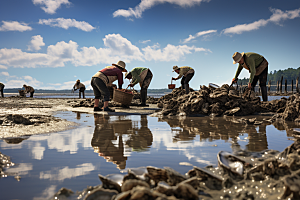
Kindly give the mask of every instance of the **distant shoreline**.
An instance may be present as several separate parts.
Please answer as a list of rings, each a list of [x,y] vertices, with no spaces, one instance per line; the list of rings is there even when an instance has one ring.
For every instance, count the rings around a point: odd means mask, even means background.
[[[35,89],[35,93],[34,94],[42,93],[51,94],[60,94],[58,93],[69,94],[67,93],[73,94],[72,91],[72,89],[68,90],[51,90],[39,89]],[[172,89],[147,89],[148,93],[168,93],[172,92]],[[14,93],[19,94],[19,90],[22,90],[22,88],[4,88],[4,93]],[[89,93],[93,94],[93,90],[85,90],[85,93]],[[75,94],[78,93],[78,90],[74,92]],[[140,89],[135,89],[138,91],[140,91]]]

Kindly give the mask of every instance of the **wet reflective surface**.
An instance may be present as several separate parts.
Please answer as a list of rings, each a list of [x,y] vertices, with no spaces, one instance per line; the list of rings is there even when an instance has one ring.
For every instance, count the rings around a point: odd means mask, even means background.
[[[124,169],[145,166],[153,166],[161,168],[168,166],[183,174],[194,166],[203,167],[210,165],[217,166],[217,153],[222,150],[232,152],[241,149],[257,152],[268,149],[281,151],[288,146],[293,143],[293,128],[299,128],[299,124],[276,122],[273,125],[263,120],[271,116],[253,116],[243,117],[248,119],[255,118],[263,122],[259,125],[248,125],[239,121],[240,118],[228,117],[220,117],[216,118],[204,117],[179,119],[175,118],[161,119],[144,115],[119,116],[90,114],[70,112],[60,112],[56,116],[81,124],[78,128],[71,130],[55,133],[0,140],[0,152],[11,157],[11,161],[16,165],[4,171],[13,175],[0,178],[1,199],[50,199],[60,188],[65,187],[74,191],[81,191],[89,185],[93,186],[101,183],[97,174],[105,175],[117,173]],[[20,180],[15,179],[14,176],[20,176]]]

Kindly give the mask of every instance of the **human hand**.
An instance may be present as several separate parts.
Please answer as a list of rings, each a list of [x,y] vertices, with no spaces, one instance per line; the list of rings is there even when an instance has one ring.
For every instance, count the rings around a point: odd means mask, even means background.
[[[237,83],[238,78],[233,78],[232,81],[232,83]]]
[[[176,80],[176,78],[172,77],[172,80]]]
[[[132,84],[127,85],[130,87],[131,87],[135,86]]]
[[[248,89],[249,89],[253,88],[251,87],[251,83],[248,83]]]

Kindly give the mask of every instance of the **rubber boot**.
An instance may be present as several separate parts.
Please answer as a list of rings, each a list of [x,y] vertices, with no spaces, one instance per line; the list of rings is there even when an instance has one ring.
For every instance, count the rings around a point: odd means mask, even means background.
[[[83,90],[82,94],[83,92],[83,99],[85,99],[85,92]]]
[[[262,96],[263,101],[268,101],[267,91],[267,87],[265,86],[261,86],[261,90]]]
[[[186,94],[189,94],[189,84],[185,84],[185,88]]]
[[[79,100],[81,97],[81,92],[79,90]]]

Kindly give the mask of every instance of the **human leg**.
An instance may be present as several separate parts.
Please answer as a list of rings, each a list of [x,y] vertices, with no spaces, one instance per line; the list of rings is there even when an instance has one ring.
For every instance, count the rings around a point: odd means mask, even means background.
[[[97,89],[97,91],[98,91],[104,95],[104,101],[103,110],[105,111],[114,112],[114,110],[109,108],[108,105],[108,104],[110,97],[110,93],[107,86],[106,85],[100,78],[95,78],[94,76],[94,80],[95,84],[94,84]],[[100,95],[98,99],[100,99],[101,95]]]
[[[263,71],[258,77],[259,77],[259,84],[261,89],[262,97],[263,101],[268,101],[267,90],[266,84],[267,80],[268,68],[267,66]]]
[[[251,90],[255,91],[255,87],[258,81],[259,77],[260,76],[254,76],[253,80],[251,84]]]
[[[192,78],[194,75],[194,73],[191,73],[187,75],[184,81],[185,89],[186,90],[186,94],[189,94],[189,82]]]
[[[186,77],[182,77],[181,82],[182,90],[185,89],[185,81]]]
[[[30,97],[33,97],[34,92],[30,92]]]
[[[91,85],[93,89],[95,97],[94,104],[94,111],[102,111],[101,107],[100,109],[99,106],[99,100],[101,97],[101,92],[98,85],[99,85],[99,81],[98,83],[97,78],[93,77],[91,80]]]
[[[142,84],[141,89],[141,104],[139,105],[144,106],[148,106],[146,105],[147,95],[147,89],[149,86],[153,76],[152,72],[148,69],[147,75],[146,76]]]

